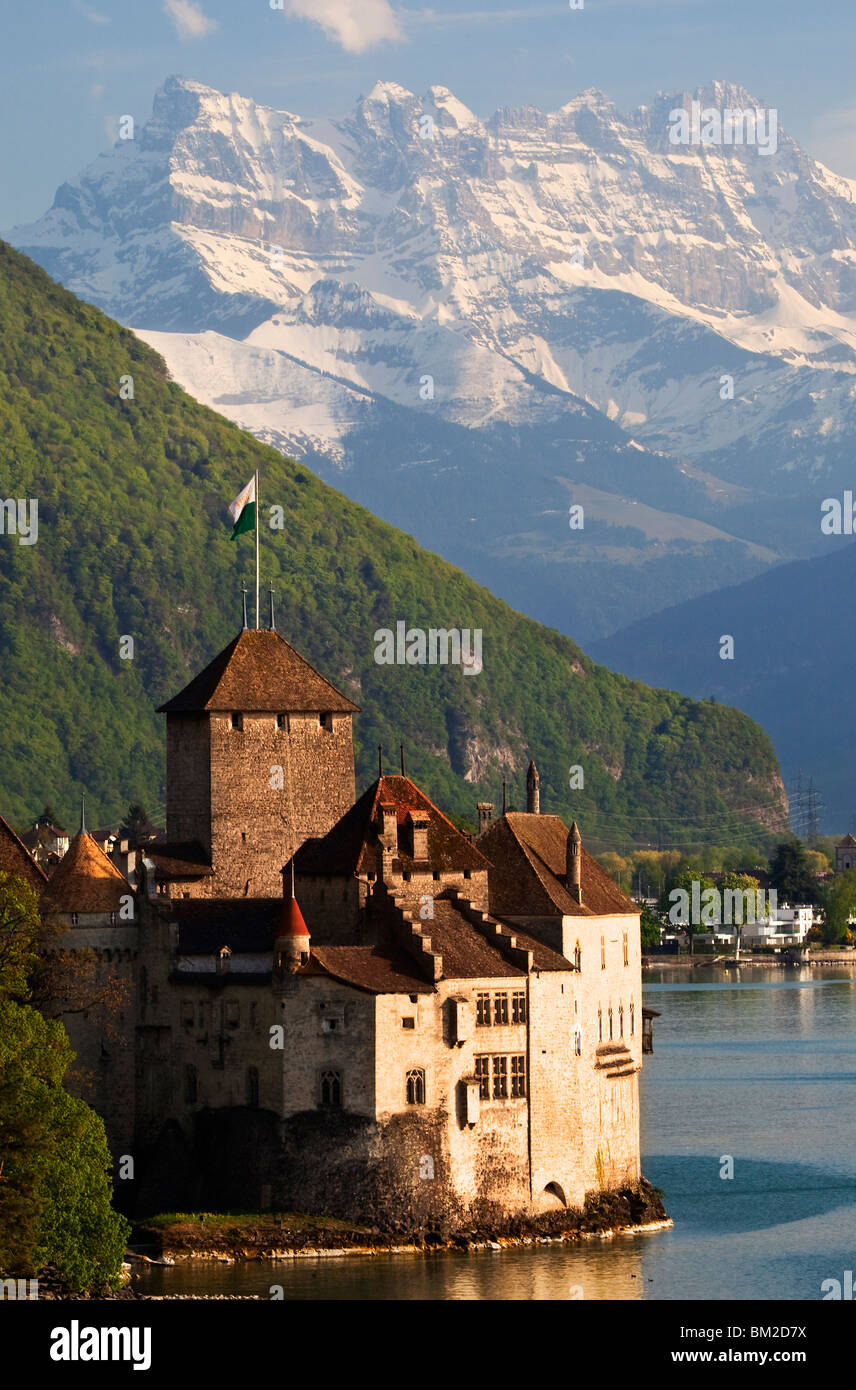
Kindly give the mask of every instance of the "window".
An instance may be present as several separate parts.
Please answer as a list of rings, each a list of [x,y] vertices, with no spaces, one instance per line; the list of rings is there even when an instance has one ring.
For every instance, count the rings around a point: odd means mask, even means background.
[[[581,949],[579,941],[577,941],[574,952],[574,966],[577,971],[581,971]]]
[[[601,969],[606,970],[606,959],[605,940],[605,936],[601,936],[600,946],[601,948]]]
[[[415,1068],[407,1071],[406,1078],[406,1103],[412,1105],[416,1104],[425,1105],[425,1069]]]
[[[342,1086],[341,1075],[339,1071],[327,1070],[321,1073],[320,1082],[321,1106],[342,1106]]]
[[[230,1028],[238,1028],[240,1021],[240,1006],[238,1001],[228,1001],[226,1004],[226,1025]]]
[[[487,992],[478,992],[476,1001],[477,1003],[477,1015],[476,1020],[477,1026],[490,1026],[491,1020],[490,1003],[491,1005],[490,994]]]
[[[182,1024],[186,1027],[193,1027],[195,1012],[193,1002],[184,1000],[181,1004],[181,1018]]]
[[[205,1004],[202,1000],[198,1005],[198,1028],[203,1029],[205,1025]]]
[[[257,1030],[257,1002],[251,1002],[249,1006],[249,1026],[253,1031]]]
[[[524,989],[513,993],[512,998],[512,1022],[516,1024],[522,1024],[526,1022],[526,993]]]
[[[412,1016],[406,1016],[401,1019],[403,1029],[415,1030],[415,1018]]]
[[[191,1065],[186,1065],[184,1069],[184,1098],[186,1103],[191,1104],[196,1103],[198,1091],[197,1086],[197,1074],[195,1066]]]
[[[336,1017],[326,1017],[322,1019],[322,1033],[330,1034],[341,1031],[340,1020]]]
[[[602,1009],[600,1005],[598,1008],[598,1041],[602,1043],[603,1037],[603,1026]]]
[[[507,1056],[494,1056],[492,1060],[493,1080],[493,1099],[499,1099],[508,1098]]]
[[[475,1073],[479,1081],[479,1093],[480,1099],[490,1099],[490,1058],[487,1056],[477,1056],[475,1059]]]
[[[333,718],[332,713],[329,712],[319,713],[319,726],[327,731],[333,731]]]
[[[624,1011],[623,1004],[620,1004],[618,1012],[619,1016],[619,1037],[623,1038],[624,1034]]]
[[[613,1041],[613,1013],[612,1006],[609,1004],[608,1011],[609,1033],[609,1040]]]
[[[79,914],[74,911],[71,915],[71,926],[78,926]]]
[[[526,1080],[525,1055],[511,1056],[511,1097],[526,1097]]]
[[[624,966],[629,966],[629,936],[627,932],[623,932],[623,960]]]
[[[231,717],[231,728],[235,730],[243,730],[243,714],[236,712],[232,712]]]
[[[259,1073],[257,1067],[251,1067],[247,1069],[246,1088],[246,1103],[248,1107],[257,1108],[259,1104]]]
[[[629,1008],[630,1020],[630,1033],[631,1037],[635,1035],[635,1007],[634,1002],[631,1001]]]
[[[276,717],[276,729],[288,731],[288,715],[284,713],[279,713]]]
[[[576,1056],[581,1056],[581,1029],[577,1026],[574,1031],[574,1052]]]
[[[494,995],[494,1024],[498,1026],[509,1023],[508,998],[507,993],[498,993]]]

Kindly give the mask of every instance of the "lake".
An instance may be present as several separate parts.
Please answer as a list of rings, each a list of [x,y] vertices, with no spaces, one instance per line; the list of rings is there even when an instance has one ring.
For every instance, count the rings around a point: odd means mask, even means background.
[[[146,1293],[269,1293],[273,1284],[281,1286],[286,1300],[539,1300],[544,1299],[819,1300],[821,1282],[856,1269],[856,968],[793,969],[745,967],[727,972],[670,970],[645,974],[645,1004],[662,1014],[655,1022],[655,1054],[645,1057],[642,1076],[643,1172],[664,1193],[674,1229],[642,1235],[494,1252],[307,1259],[226,1266],[212,1263],[146,1268],[134,1283]]]

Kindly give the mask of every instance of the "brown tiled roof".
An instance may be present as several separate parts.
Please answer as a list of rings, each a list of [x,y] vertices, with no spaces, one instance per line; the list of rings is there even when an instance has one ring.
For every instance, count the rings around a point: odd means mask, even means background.
[[[380,946],[327,946],[313,948],[308,964],[298,973],[311,975],[326,974],[337,980],[369,992],[380,994],[430,994],[435,992],[435,987],[418,974],[415,964],[404,952]]]
[[[121,908],[120,899],[131,892],[129,883],[87,831],[80,831],[72,840],[68,850],[55,869],[44,892],[44,900],[47,905],[60,912],[99,913],[117,911]]]
[[[847,848],[856,847],[856,838],[849,832],[836,846],[836,848]]]
[[[20,837],[23,844],[29,849],[33,849],[50,839],[59,840],[65,837],[66,832],[46,822],[35,824]]]
[[[337,690],[276,632],[260,629],[245,629],[196,676],[181,692],[159,708],[159,712],[180,713],[211,711],[342,712],[349,713],[358,712],[359,707]]]
[[[29,853],[22,840],[1,815],[0,817],[0,869],[23,879],[36,891],[42,893],[47,883],[47,876]]]
[[[483,854],[458,830],[411,780],[404,776],[384,776],[373,783],[324,837],[307,841],[296,854],[295,863],[297,871],[304,874],[345,874],[378,872],[378,835],[381,803],[394,804],[400,848],[395,860],[397,869],[411,868],[413,861],[408,849],[407,819],[409,811],[426,813],[428,820],[428,870],[435,871],[487,870],[489,866]]]
[[[155,866],[156,879],[187,878],[195,878],[214,875],[210,859],[206,854],[204,848],[198,841],[180,842],[159,841],[144,845],[141,850],[145,858],[151,859]]]
[[[423,934],[430,938],[432,949],[442,955],[442,978],[447,979],[493,978],[500,977],[525,977],[525,971],[505,959],[497,948],[468,922],[452,901],[437,899],[433,904],[434,918],[420,923]]]
[[[582,903],[578,903],[565,886],[566,855],[569,830],[558,816],[510,812],[491,825],[478,839],[477,844],[493,865],[489,878],[491,913],[500,917],[565,915],[582,917],[618,914],[637,914],[640,910],[619,888],[583,846],[581,857]]]

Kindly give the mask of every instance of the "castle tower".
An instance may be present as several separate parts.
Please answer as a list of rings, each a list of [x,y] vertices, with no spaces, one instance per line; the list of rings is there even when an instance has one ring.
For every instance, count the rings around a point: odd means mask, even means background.
[[[581,858],[581,836],[576,821],[574,821],[567,841],[566,852],[566,886],[577,903],[582,903],[581,876],[582,863]]]
[[[323,836],[356,800],[351,718],[359,707],[331,685],[274,630],[244,629],[185,689],[159,709],[167,715],[167,843],[146,847],[154,866],[158,892],[171,897],[279,897],[281,867],[308,837]]]
[[[310,934],[294,894],[294,860],[282,870],[283,880],[283,905],[277,924],[274,943],[274,969],[281,974],[294,974],[308,961],[310,952]]]

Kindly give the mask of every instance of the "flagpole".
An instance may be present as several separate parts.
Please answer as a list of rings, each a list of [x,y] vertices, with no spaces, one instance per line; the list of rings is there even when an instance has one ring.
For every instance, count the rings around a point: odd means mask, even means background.
[[[260,508],[259,487],[259,473],[256,469],[255,478],[255,492],[256,496],[255,519],[255,560],[256,570],[255,593],[255,612],[256,620],[255,624],[257,631],[259,627],[259,512]]]

